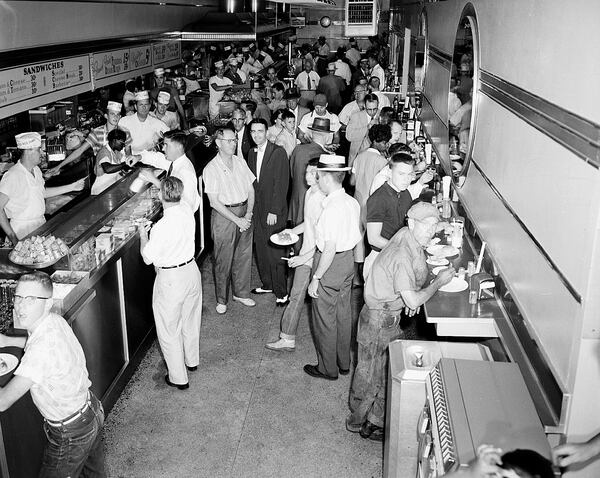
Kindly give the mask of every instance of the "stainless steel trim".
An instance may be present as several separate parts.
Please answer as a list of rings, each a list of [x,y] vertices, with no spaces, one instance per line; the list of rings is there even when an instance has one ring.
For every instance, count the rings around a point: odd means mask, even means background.
[[[472,157],[471,162],[479,172],[486,183],[521,227],[544,257],[551,267],[557,274],[562,283],[576,301],[581,304],[582,300],[582,296],[572,284],[558,266],[552,259],[548,253],[539,242],[502,195],[483,171],[482,169]]]
[[[124,288],[123,270],[122,263],[122,258],[119,258],[116,263],[117,278],[119,294],[119,303],[121,315],[121,321],[123,341],[124,356],[125,362],[126,367],[130,360],[128,342],[126,309],[125,305]]]
[[[480,70],[480,91],[544,134],[560,144],[584,160],[596,169],[600,168],[600,125],[579,116],[567,110],[506,81],[488,72]]]
[[[430,43],[428,47],[428,55],[433,59],[439,63],[446,69],[451,72],[452,56],[436,47]]]
[[[430,101],[429,101],[428,97],[423,94],[421,98],[426,101],[429,106],[431,110],[440,121],[447,129],[448,127],[448,119],[444,120],[438,113],[434,108]],[[426,130],[422,124],[422,130]],[[432,140],[431,142],[431,137],[429,137],[431,143],[434,144]],[[436,150],[436,154],[438,154],[437,152]]]

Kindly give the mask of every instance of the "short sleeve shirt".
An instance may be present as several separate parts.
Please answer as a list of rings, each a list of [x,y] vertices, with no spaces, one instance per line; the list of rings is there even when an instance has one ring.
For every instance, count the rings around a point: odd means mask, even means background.
[[[314,249],[315,247],[315,230],[316,224],[321,214],[323,207],[323,201],[326,196],[320,189],[318,186],[311,186],[305,194],[304,209],[304,229],[302,246],[299,254],[304,254]],[[304,265],[312,266],[312,259]]]
[[[160,138],[162,134],[169,130],[168,126],[160,120],[148,115],[144,121],[140,121],[137,114],[122,117],[119,123],[119,127],[130,133],[132,140],[131,147],[133,155],[145,150],[152,150]]]
[[[44,180],[40,169],[36,165],[31,173],[18,161],[15,165],[10,168],[4,175],[0,181],[0,192],[6,195],[9,199],[5,207],[6,214],[9,219],[26,220],[37,219],[44,216],[45,212],[44,187]]]
[[[353,249],[360,240],[362,236],[360,232],[359,222],[360,218],[360,207],[357,201],[340,188],[327,196],[323,201],[323,210],[315,228],[315,242],[317,247],[320,251],[324,251],[325,243],[330,241],[336,243],[336,252],[343,252]]]
[[[104,125],[93,129],[88,135],[85,140],[92,148],[94,155],[97,155],[101,148],[108,145],[108,141],[107,137],[108,133],[107,127],[108,126]],[[132,140],[129,131],[125,131],[126,135],[126,146],[131,145]]]
[[[403,227],[405,220],[406,214],[412,203],[412,197],[408,190],[401,191],[397,191],[387,182],[371,195],[367,201],[367,212],[366,219],[367,223],[382,223],[381,236],[388,240]],[[374,251],[379,248],[373,247]]]
[[[401,291],[419,291],[425,283],[428,275],[428,270],[423,247],[417,242],[409,228],[405,227],[396,233],[374,261],[369,275],[365,284],[365,303],[371,309],[377,309],[388,308],[392,310],[400,309],[405,306],[401,295]]]
[[[249,190],[256,178],[249,168],[244,160],[234,155],[233,158],[233,164],[231,169],[227,166],[218,153],[208,164],[204,169],[203,174],[203,178],[206,194],[216,194],[219,201],[224,205],[237,204],[247,200]]]
[[[330,131],[334,132],[329,134],[326,143],[328,144],[332,142],[333,138],[333,133],[337,132],[340,128],[340,123],[339,119],[337,115],[326,111],[325,115],[319,117],[314,111],[310,113],[303,116],[299,124],[298,128],[306,135],[312,138],[312,131],[308,128],[313,125],[314,119],[316,117],[322,118],[326,118],[330,120]]]
[[[40,412],[46,419],[57,421],[63,420],[83,407],[87,399],[90,383],[83,350],[72,329],[61,316],[51,313],[40,320],[39,324],[30,335],[26,343],[23,357],[15,372],[16,375],[28,378],[34,383],[30,390],[33,401]]]

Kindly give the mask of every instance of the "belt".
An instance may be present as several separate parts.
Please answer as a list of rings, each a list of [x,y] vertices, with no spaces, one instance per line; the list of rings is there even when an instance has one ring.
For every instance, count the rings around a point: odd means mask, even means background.
[[[162,269],[172,269],[181,267],[186,265],[190,263],[195,259],[193,258],[192,258],[187,261],[177,265],[170,266],[166,266],[162,267],[160,266],[157,268]]]
[[[56,427],[67,425],[73,422],[79,418],[90,408],[91,404],[91,396],[88,391],[88,396],[86,402],[81,409],[77,411],[63,420],[57,421],[53,421],[48,419],[44,420],[51,426]]]
[[[336,252],[335,255],[344,254],[344,253],[352,251],[352,249],[348,249],[350,250]],[[316,250],[321,254],[323,254],[323,250],[322,252],[321,250],[317,248]]]
[[[228,207],[238,207],[243,206],[247,204],[247,200],[244,200],[243,202],[227,205],[224,206]]]

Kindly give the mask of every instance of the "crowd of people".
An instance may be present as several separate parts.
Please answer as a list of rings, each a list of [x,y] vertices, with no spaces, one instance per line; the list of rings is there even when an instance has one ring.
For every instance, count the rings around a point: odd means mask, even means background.
[[[311,302],[309,318],[316,352],[316,363],[304,365],[304,372],[316,379],[332,381],[354,372],[349,392],[349,414],[344,425],[348,431],[377,442],[384,439],[387,353],[389,341],[403,337],[401,321],[419,314],[420,307],[455,275],[452,267],[442,271],[430,283],[424,248],[440,228],[439,210],[424,194],[435,175],[422,160],[420,146],[406,141],[403,125],[383,91],[386,80],[379,49],[362,56],[354,41],[332,54],[323,37],[313,52],[303,51],[303,69],[292,82],[279,81],[269,52],[255,47],[214,61],[209,117],[221,119],[212,132],[203,120],[185,120],[176,90],[164,83],[164,69],[155,70],[156,88],[132,93],[132,106],[111,100],[106,104],[106,125],[92,130],[80,147],[49,173],[54,174],[91,147],[96,155],[96,188],[91,191],[96,195],[116,181],[123,169],[140,162],[165,173],[163,178],[147,169],[142,177],[159,187],[164,216],[152,227],[140,228],[142,260],[155,266],[157,274],[153,292],[153,308],[159,344],[168,367],[165,384],[181,391],[188,388],[188,373],[198,369],[202,302],[201,276],[195,260],[195,213],[200,206],[197,175],[201,175],[209,202],[216,303],[212,304],[218,314],[227,314],[230,299],[250,308],[256,306],[254,295],[270,294],[283,310],[279,338],[265,346],[275,352],[295,351],[297,330],[307,296]],[[81,347],[64,319],[51,313],[52,281],[43,273],[32,273],[20,278],[15,297],[15,321],[29,332],[29,339],[0,336],[0,345],[25,345],[25,354],[10,384],[0,391],[0,404],[3,411],[29,390],[44,419],[48,441],[44,462],[45,476],[77,476],[84,468],[97,471],[102,464],[98,442],[104,417],[102,407],[92,392]],[[16,137],[23,159],[0,182],[0,226],[16,241],[33,230],[19,226],[22,202],[45,194],[39,164],[41,140],[35,132]],[[268,96],[263,92],[243,100],[226,119],[221,116],[217,99],[234,85],[243,85],[259,64],[267,69]],[[485,476],[500,469],[502,460],[497,452],[486,450],[470,476]],[[559,447],[562,465],[588,457],[598,445]],[[357,343],[353,345],[351,299],[353,287],[363,287],[364,304],[358,319]],[[250,289],[254,253],[261,286]],[[314,70],[315,62],[327,72],[323,76]]]

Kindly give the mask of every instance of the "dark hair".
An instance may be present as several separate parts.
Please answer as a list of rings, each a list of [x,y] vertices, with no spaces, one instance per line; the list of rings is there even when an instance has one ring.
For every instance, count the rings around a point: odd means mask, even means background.
[[[49,275],[46,273],[39,271],[34,271],[36,272],[27,273],[23,275],[19,278],[19,282],[33,282],[39,284],[43,289],[45,293],[51,297],[53,293],[53,285]]]
[[[235,135],[236,135],[235,129],[231,126],[228,124],[229,125],[225,125],[217,129],[215,133],[215,137],[220,138],[222,138],[225,131],[229,131]]]
[[[127,135],[125,131],[121,129],[117,128],[116,128],[108,132],[107,139],[108,144],[110,145],[111,149],[115,149],[114,148],[113,144],[117,141],[121,142],[121,143],[125,144],[127,137]]]
[[[368,134],[369,139],[372,143],[377,142],[381,143],[382,142],[387,143],[391,138],[391,129],[389,125],[376,124],[371,127]]]
[[[274,89],[281,92],[285,92],[285,87],[282,82],[277,82],[272,85],[272,89]]]
[[[275,110],[271,115],[271,123],[274,124],[275,124],[276,119],[282,116],[282,115],[284,111],[288,111],[282,108]]]
[[[380,117],[383,115],[388,115],[391,117],[394,113],[394,109],[391,107],[383,107],[380,112]]]
[[[376,81],[380,83],[380,87],[381,85],[381,83],[379,77],[375,76],[371,76],[369,80],[369,85],[374,86],[373,82]]]
[[[379,102],[379,99],[376,94],[370,93],[366,95],[365,94],[364,100],[365,104],[367,102]]]
[[[257,104],[255,101],[251,100],[245,100],[241,103],[244,105],[246,105],[247,109],[253,114],[256,112],[257,108]]]
[[[395,143],[391,145],[390,145],[388,149],[388,153],[390,156],[397,153],[406,153],[410,155],[411,153],[411,149],[404,143]]]
[[[307,166],[312,166],[317,167],[319,162],[319,158],[317,157],[315,157],[308,160]]]
[[[178,178],[174,176],[169,176],[161,181],[161,186],[160,188],[163,200],[166,202],[171,202],[173,203],[178,202],[181,200],[184,188],[183,182]]]
[[[135,92],[136,84],[135,80],[128,80],[125,84],[125,86],[126,90],[132,93],[134,93]]]
[[[520,477],[523,472],[528,474],[533,478],[552,478],[555,476],[553,471],[552,464],[549,460],[535,451],[522,449],[519,449],[506,453],[502,457],[502,469],[517,471]]]
[[[190,129],[196,127],[201,126],[205,126],[206,128],[206,121],[203,119],[195,118],[195,117],[188,120],[188,126]]]
[[[389,161],[389,164],[390,168],[395,164],[403,163],[409,165],[414,166],[415,162],[414,158],[409,154],[407,153],[402,152],[400,153],[396,153],[392,155]]]
[[[376,51],[371,51],[368,55],[368,59],[373,59],[378,62],[379,60],[378,55]]]
[[[290,111],[288,109],[284,109],[281,115],[281,120],[284,121],[288,119],[293,118],[295,119],[295,115]]]
[[[259,124],[264,126],[266,131],[268,130],[269,126],[267,122],[264,118],[254,118],[248,125],[250,132],[253,124],[254,125]]]
[[[172,130],[164,133],[164,140],[168,139],[172,142],[178,143],[181,147],[185,148],[186,142],[186,136],[184,132],[180,130]]]

